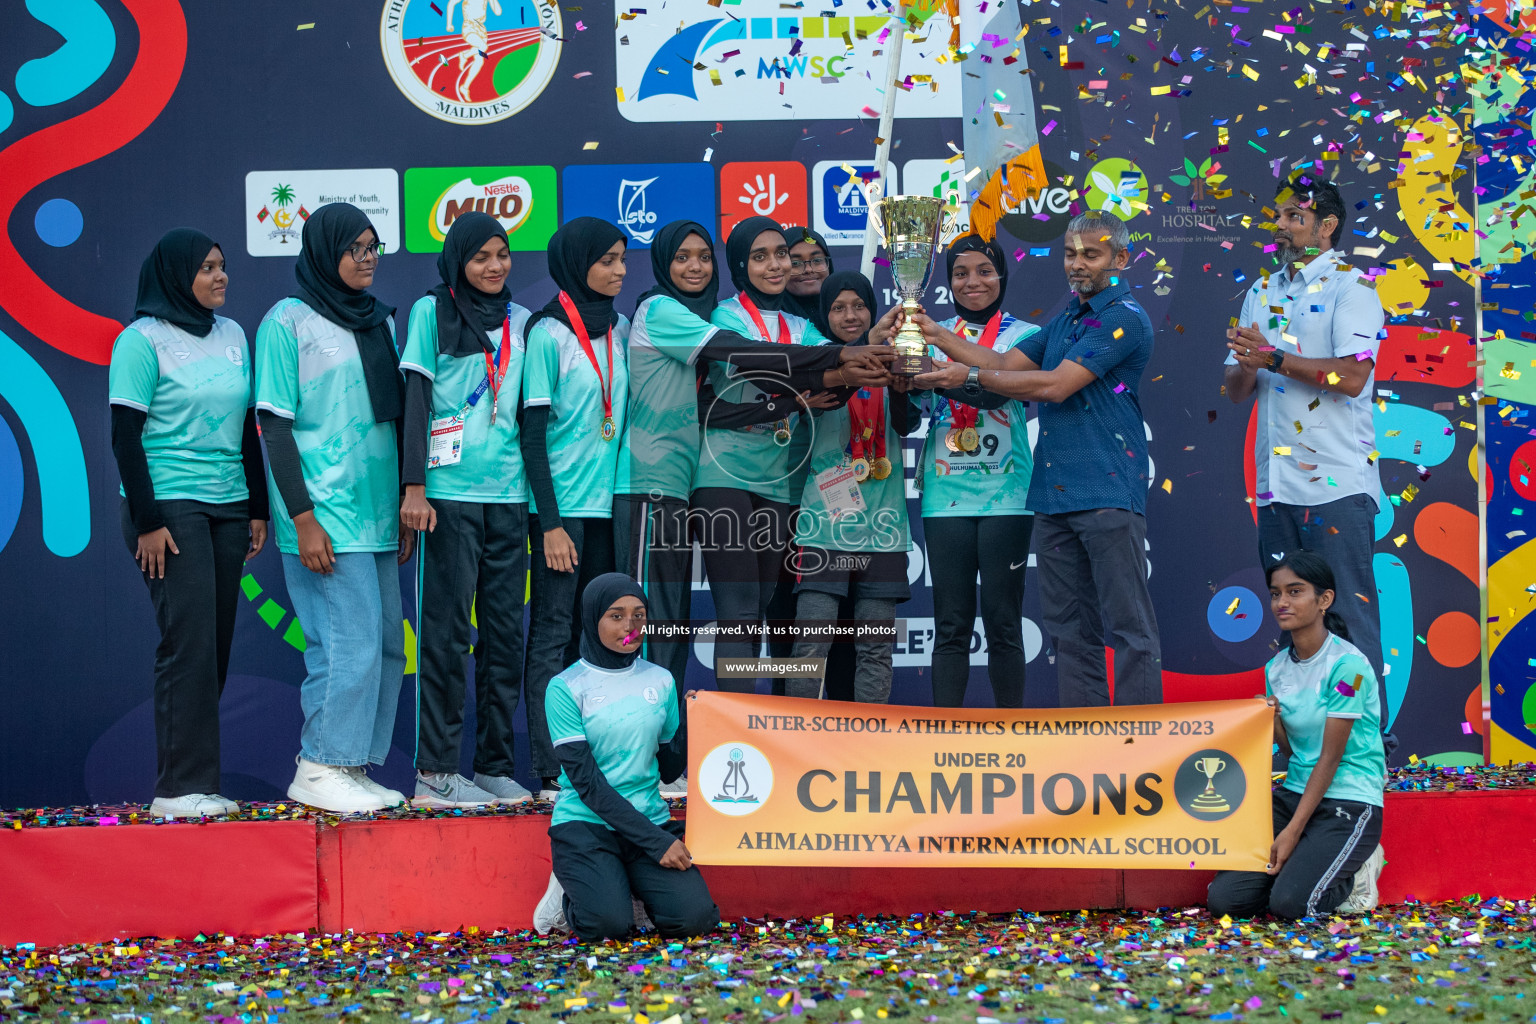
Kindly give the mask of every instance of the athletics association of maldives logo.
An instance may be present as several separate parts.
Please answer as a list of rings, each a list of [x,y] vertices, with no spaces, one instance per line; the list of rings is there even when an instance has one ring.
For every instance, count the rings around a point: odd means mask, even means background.
[[[397,87],[415,106],[439,119],[458,124],[483,124],[508,118],[536,99],[550,82],[560,57],[562,25],[558,5],[530,0],[386,0],[381,21],[381,45],[386,66]]]
[[[711,808],[727,816],[743,816],[753,813],[766,803],[772,791],[774,781],[772,768],[767,757],[755,747],[747,743],[735,742],[718,746],[705,755],[701,762],[698,774],[698,790]]]

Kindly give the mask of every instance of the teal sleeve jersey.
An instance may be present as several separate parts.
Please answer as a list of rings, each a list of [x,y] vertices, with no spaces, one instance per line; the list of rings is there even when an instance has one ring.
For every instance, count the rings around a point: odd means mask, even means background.
[[[218,504],[246,500],[248,492],[241,456],[244,421],[253,401],[253,375],[245,333],[234,321],[218,316],[210,333],[202,339],[164,320],[142,317],[128,326],[114,342],[109,369],[109,402],[146,413],[142,441],[156,500],[186,499]]]
[[[318,315],[300,300],[287,297],[270,309],[257,331],[256,408],[292,421],[305,483],[318,522],[326,530],[337,553],[393,551],[398,546],[399,482],[396,423],[376,423],[354,334]],[[283,553],[298,554],[296,530],[269,471],[269,489],[276,542]]]
[[[831,551],[870,552],[908,551],[912,547],[906,497],[902,438],[890,424],[890,401],[906,401],[906,396],[880,388],[885,403],[883,455],[891,462],[891,473],[882,481],[870,476],[857,486],[866,506],[864,511],[835,516],[824,498],[819,475],[827,470],[851,465],[851,436],[854,417],[848,406],[824,412],[813,421],[814,437],[796,525],[794,544],[804,547],[816,547]],[[872,461],[878,449],[867,442],[863,457]]]
[[[944,441],[953,426],[952,404],[937,394],[927,393],[921,398],[930,422],[918,463],[917,486],[921,492],[923,517],[1029,514],[1026,504],[1033,466],[1025,403],[1013,400],[996,410],[977,410],[976,428],[979,444],[974,452],[951,452]],[[1041,329],[1037,325],[1004,315],[994,347],[999,352],[1008,350]],[[941,325],[978,343],[982,332],[966,326],[957,316]],[[948,361],[941,351],[931,346],[929,353],[936,362]]]
[[[797,482],[809,462],[810,434],[803,415],[795,412],[784,419],[737,428],[720,429],[704,424],[702,448],[692,487],[718,487],[749,490],[787,505],[800,496]],[[787,344],[821,345],[828,342],[808,321],[794,315],[768,311],[762,314],[771,336],[765,337],[735,297],[718,305],[711,319],[716,326],[759,341],[777,341],[787,333]],[[729,367],[716,363],[709,367],[709,381],[718,400],[734,404],[751,404],[765,400],[769,395],[752,383],[749,374],[734,375]],[[802,431],[806,432],[797,446],[794,437]]]
[[[697,359],[703,346],[720,329],[692,313],[673,297],[663,295],[646,298],[637,309],[628,341],[629,392],[625,441],[619,455],[615,494],[661,495],[686,500],[690,495],[701,444],[697,405]]]
[[[1266,693],[1278,699],[1281,718],[1292,750],[1284,786],[1295,793],[1303,793],[1322,752],[1324,733],[1329,719],[1345,719],[1353,722],[1343,756],[1326,793],[1326,798],[1382,806],[1386,769],[1381,727],[1381,710],[1376,675],[1364,655],[1347,641],[1331,633],[1319,651],[1304,661],[1292,661],[1290,647],[1285,648],[1266,665]]]
[[[614,327],[611,366],[606,335],[590,339],[605,383],[612,377],[611,394],[615,433],[611,440],[603,440],[604,405],[597,370],[573,332],[557,319],[543,318],[528,332],[523,381],[523,403],[526,408],[545,406],[551,410],[547,436],[548,453],[556,498],[562,517],[611,518],[619,451],[623,448],[628,397],[627,342],[630,324],[622,315]],[[530,500],[530,512],[537,513],[536,502]]]
[[[400,368],[420,373],[432,381],[432,423],[462,428],[460,457],[457,463],[429,465],[426,482],[426,497],[468,502],[502,504],[529,501],[520,443],[517,409],[522,379],[524,356],[523,327],[530,314],[523,307],[510,303],[507,330],[509,345],[505,377],[497,395],[489,388],[485,354],[459,358],[439,350],[435,297],[428,295],[418,300],[411,309],[406,342]],[[498,328],[487,332],[494,361],[499,359],[504,330]],[[470,400],[483,383],[487,385],[473,405]],[[497,411],[492,423],[493,403]]]
[[[627,668],[615,671],[598,668],[584,661],[576,662],[551,680],[546,697],[546,716],[553,745],[587,743],[598,768],[610,785],[653,823],[664,824],[671,815],[659,792],[660,781],[656,755],[660,745],[671,740],[679,726],[675,685],[669,672],[640,658]],[[552,827],[573,820],[611,827],[587,806],[563,771],[560,780],[562,791],[551,820]]]

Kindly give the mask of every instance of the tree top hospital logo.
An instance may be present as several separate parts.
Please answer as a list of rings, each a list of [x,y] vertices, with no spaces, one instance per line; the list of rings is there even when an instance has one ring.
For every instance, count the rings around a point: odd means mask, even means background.
[[[747,743],[735,742],[718,746],[705,755],[700,764],[697,783],[699,793],[712,809],[729,816],[743,816],[753,813],[766,803],[772,791],[774,781],[772,768],[766,756],[758,749]]]
[[[1186,758],[1177,771],[1173,784],[1175,798],[1180,806],[1193,817],[1202,821],[1217,821],[1228,817],[1240,807],[1246,795],[1247,785],[1245,774],[1237,759],[1227,751],[1206,748]]]
[[[497,122],[518,112],[538,97],[549,83],[559,61],[561,22],[558,5],[530,0],[386,0],[381,21],[381,43],[385,64],[398,89],[418,108],[442,120],[465,125]]]

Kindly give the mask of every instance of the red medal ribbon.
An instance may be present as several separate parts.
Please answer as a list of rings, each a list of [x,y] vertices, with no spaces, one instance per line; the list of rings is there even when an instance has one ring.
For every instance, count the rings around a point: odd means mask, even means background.
[[[949,400],[950,415],[953,429],[962,430],[974,427],[978,421],[978,408]],[[989,349],[993,349],[1000,330],[1001,311],[994,313],[987,323],[978,344]],[[956,325],[961,327],[963,335],[969,333],[966,329],[966,323],[963,319]]]
[[[613,421],[612,389],[613,385],[613,345],[611,324],[607,332],[607,357],[609,369],[608,380],[604,382],[602,369],[586,328],[571,298],[562,290],[559,295],[559,301],[570,319],[572,330],[590,361],[597,375],[604,408],[604,422]]]
[[[871,458],[885,457],[886,453],[885,408],[885,388],[859,390],[847,401],[850,417],[850,441],[853,458],[865,458],[864,430],[870,429]],[[869,397],[862,397],[867,390]]]
[[[494,365],[490,352],[483,352],[492,399],[492,418],[494,422],[499,396],[499,390],[505,379],[509,362],[510,338],[510,316],[503,321],[502,338]]]
[[[760,335],[765,341],[786,344],[790,343],[791,339],[790,331],[784,314],[780,312],[778,317],[779,323],[779,337],[770,336],[764,319],[761,312],[747,294],[743,293],[738,296],[741,304],[748,314]]]

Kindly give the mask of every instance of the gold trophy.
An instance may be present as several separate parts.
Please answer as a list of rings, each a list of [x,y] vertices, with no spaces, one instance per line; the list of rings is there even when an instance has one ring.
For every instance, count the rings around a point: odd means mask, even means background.
[[[1195,810],[1214,813],[1231,811],[1231,807],[1225,799],[1214,790],[1213,780],[1215,775],[1226,768],[1226,761],[1215,757],[1206,757],[1195,762],[1194,767],[1207,777],[1207,784],[1203,792],[1192,801],[1192,806]]]
[[[932,360],[927,354],[928,345],[919,328],[910,318],[919,311],[918,306],[930,278],[944,220],[945,200],[936,196],[898,195],[876,200],[872,205],[871,220],[890,258],[892,277],[902,302],[904,322],[891,341],[898,354],[890,369],[895,375],[912,376],[932,370]]]

